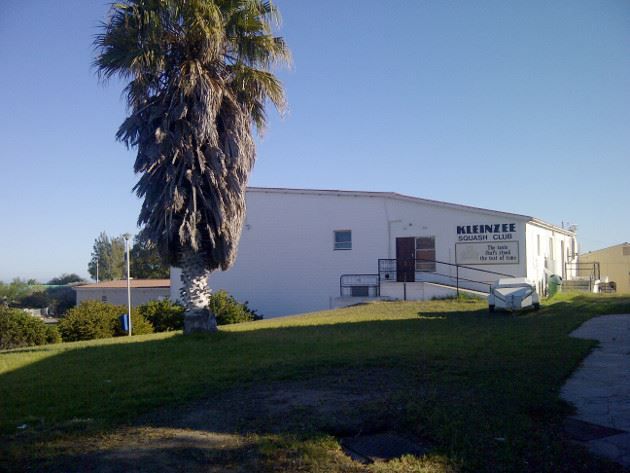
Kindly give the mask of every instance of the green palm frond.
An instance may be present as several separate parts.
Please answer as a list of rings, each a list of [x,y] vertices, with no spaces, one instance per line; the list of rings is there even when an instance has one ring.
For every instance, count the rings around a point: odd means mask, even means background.
[[[229,267],[233,263],[245,213],[245,189],[255,156],[252,125],[262,132],[266,122],[265,106],[269,100],[281,113],[286,108],[286,100],[282,84],[269,70],[276,64],[289,64],[290,55],[284,40],[272,34],[280,19],[278,11],[270,1],[252,0],[127,0],[113,5],[109,19],[94,40],[97,56],[94,64],[102,81],[118,75],[128,81],[125,92],[130,113],[118,130],[117,139],[138,150],[134,170],[140,177],[134,189],[143,202],[138,222],[145,227],[144,233],[172,263],[176,263],[185,247],[205,253],[208,269]]]

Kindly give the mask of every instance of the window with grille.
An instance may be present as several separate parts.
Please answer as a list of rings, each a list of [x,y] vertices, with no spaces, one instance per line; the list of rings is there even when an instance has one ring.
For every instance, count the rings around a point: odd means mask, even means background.
[[[369,297],[369,287],[367,286],[352,286],[351,289],[351,296],[354,297]]]
[[[334,250],[352,250],[352,234],[351,230],[338,230],[334,232]]]
[[[416,249],[415,253],[416,263],[416,271],[423,272],[436,272],[436,265],[435,261],[436,257],[435,246],[435,237],[416,237]]]

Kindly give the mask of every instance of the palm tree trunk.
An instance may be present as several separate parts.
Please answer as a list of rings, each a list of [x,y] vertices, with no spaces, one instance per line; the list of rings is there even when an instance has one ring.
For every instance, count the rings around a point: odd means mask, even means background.
[[[207,270],[202,252],[196,252],[189,248],[183,251],[181,259],[182,274],[181,275],[182,287],[180,291],[180,296],[185,305],[184,322],[184,334],[188,334],[196,332],[214,332],[217,330],[216,319],[214,315],[209,309],[210,290],[208,284],[209,271]]]

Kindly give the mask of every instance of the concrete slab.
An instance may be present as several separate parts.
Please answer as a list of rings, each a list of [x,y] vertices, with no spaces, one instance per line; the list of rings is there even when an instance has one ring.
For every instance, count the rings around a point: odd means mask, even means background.
[[[598,340],[600,344],[583,362],[566,383],[561,392],[561,397],[575,405],[577,412],[575,419],[615,430],[607,431],[601,428],[600,432],[609,432],[613,435],[587,440],[583,443],[594,453],[611,459],[630,468],[630,314],[603,316],[591,319],[571,333],[572,337]]]

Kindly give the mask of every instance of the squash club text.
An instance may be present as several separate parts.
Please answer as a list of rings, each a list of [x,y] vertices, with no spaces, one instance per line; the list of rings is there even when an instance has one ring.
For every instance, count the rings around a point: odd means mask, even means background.
[[[502,224],[490,224],[468,225],[457,226],[458,241],[486,241],[491,239],[496,241],[499,240],[509,240],[513,239],[512,233],[516,232],[516,223],[504,223]]]

